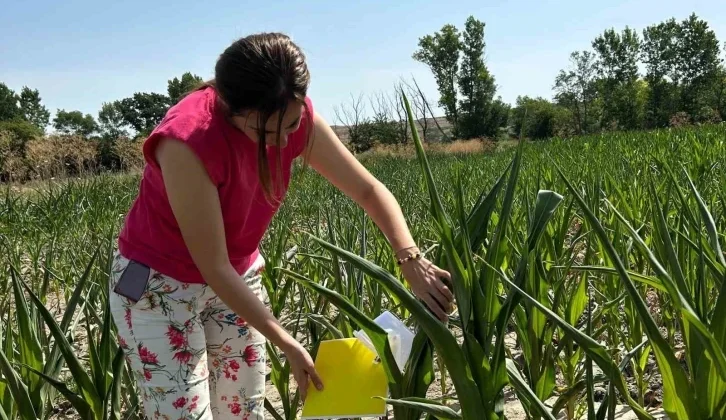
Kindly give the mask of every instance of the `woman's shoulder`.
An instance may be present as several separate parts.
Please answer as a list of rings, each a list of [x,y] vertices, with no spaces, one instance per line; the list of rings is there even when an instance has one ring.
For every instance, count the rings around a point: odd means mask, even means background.
[[[160,123],[152,133],[162,132],[174,135],[179,137],[173,137],[181,140],[186,140],[195,135],[201,134],[212,126],[213,115],[216,98],[214,93],[214,89],[208,88],[203,88],[192,92],[187,95],[169,109]]]
[[[221,128],[215,122],[215,115],[216,97],[212,88],[204,88],[190,93],[169,109],[163,119],[146,140],[143,148],[146,161],[156,167],[155,151],[160,141],[164,139],[171,139],[183,142],[192,149],[208,170],[210,176],[215,183],[221,183],[223,179],[224,157],[228,155],[222,133],[216,132]]]

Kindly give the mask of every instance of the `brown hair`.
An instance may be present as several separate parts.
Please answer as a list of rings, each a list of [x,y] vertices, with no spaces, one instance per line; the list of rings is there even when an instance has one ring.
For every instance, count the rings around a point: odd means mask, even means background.
[[[244,111],[256,110],[260,116],[257,122],[258,134],[258,174],[267,198],[276,201],[281,198],[278,194],[282,180],[282,171],[279,150],[277,157],[277,181],[273,190],[272,179],[267,156],[267,148],[265,132],[267,123],[272,114],[279,111],[276,145],[280,145],[280,132],[282,128],[282,119],[289,102],[294,100],[302,103],[308,119],[306,126],[308,143],[312,129],[312,117],[305,101],[310,80],[310,76],[304,55],[300,49],[287,35],[279,33],[260,33],[241,38],[229,46],[220,56],[215,67],[215,78],[201,88],[209,86],[214,87],[229,115],[238,115]]]

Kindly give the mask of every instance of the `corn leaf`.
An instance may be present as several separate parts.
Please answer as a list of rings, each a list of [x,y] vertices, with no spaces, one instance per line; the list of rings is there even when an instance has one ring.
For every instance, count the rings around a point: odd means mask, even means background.
[[[125,361],[125,356],[123,350],[119,347],[116,352],[112,364],[113,379],[111,384],[110,395],[110,411],[109,416],[104,416],[110,420],[120,420],[121,414],[121,398],[122,378],[123,380],[122,372]],[[105,407],[109,405],[104,404]]]
[[[590,356],[592,359],[613,382],[621,394],[627,399],[628,403],[637,415],[639,419],[652,419],[653,417],[649,414],[630,397],[626,382],[615,361],[611,358],[606,349],[591,338],[578,330],[540,303],[535,299],[528,295],[502,273],[500,271],[500,275],[504,281],[508,283],[511,288],[543,313],[563,330],[565,334],[578,344],[586,354]]]
[[[71,404],[78,412],[82,418],[94,418],[96,417],[93,412],[90,405],[85,401],[83,397],[70,390],[64,383],[48,376],[38,370],[28,367],[32,372],[58,390]]]
[[[429,414],[439,419],[448,419],[455,420],[464,418],[461,415],[450,408],[434,401],[421,398],[410,397],[410,398],[393,399],[377,397],[383,400],[388,404],[395,406],[399,406],[417,410],[423,413]]]
[[[21,418],[34,419],[37,417],[27,386],[23,383],[21,378],[17,371],[13,368],[4,351],[0,351],[0,371],[3,375],[8,388],[18,409]]]
[[[424,176],[431,203],[431,212],[438,230],[443,247],[454,278],[453,282],[454,294],[464,330],[468,330],[469,323],[472,318],[472,306],[471,287],[472,281],[471,274],[465,270],[464,266],[457,252],[451,227],[451,222],[443,207],[429,164],[416,128],[415,122],[408,99],[402,92],[402,99],[404,104],[416,151]]]
[[[694,309],[690,307],[688,301],[677,288],[676,284],[654,255],[648,248],[644,241],[637,232],[614,207],[613,211],[623,225],[627,228],[639,249],[649,260],[653,268],[662,280],[663,285],[667,289],[672,301],[676,307],[681,313],[684,321],[695,328],[700,334],[698,337],[713,360],[717,367],[716,372],[722,379],[726,379],[726,356],[707,326],[703,323]],[[662,340],[662,344],[667,347],[667,345],[658,332],[658,337]],[[654,320],[651,325],[657,329]],[[668,352],[672,355],[672,351]],[[671,357],[675,360],[675,356]]]
[[[614,264],[625,287],[644,325],[646,333],[651,341],[663,378],[666,395],[664,399],[664,408],[673,419],[683,419],[696,418],[697,408],[692,389],[683,371],[668,344],[662,337],[658,328],[650,314],[646,305],[629,276],[625,267],[613,245],[608,238],[605,230],[578,192],[564,175],[561,170],[557,167],[558,172],[570,191],[578,202],[586,218],[593,228],[606,252]],[[627,390],[619,389],[622,394],[627,394]],[[593,361],[598,362],[593,356]]]
[[[329,332],[334,339],[340,339],[344,338],[343,333],[328,321],[324,316],[317,314],[308,314],[307,318],[324,328]]]
[[[95,388],[93,381],[79,361],[74,350],[52,315],[45,307],[40,300],[24,282],[23,285],[40,313],[53,336],[73,377],[77,384],[83,398],[89,405],[93,413],[102,413],[102,402]],[[45,379],[49,375],[43,375]],[[62,391],[56,387],[60,391]]]
[[[535,415],[545,419],[554,420],[556,419],[553,415],[527,384],[526,380],[521,375],[517,367],[515,362],[508,358],[506,360],[507,372],[511,383],[515,390],[518,397],[527,408],[530,415]]]
[[[26,299],[22,291],[21,281],[15,267],[11,265],[10,270],[14,295],[15,309],[15,318],[18,328],[18,333],[17,342],[19,350],[19,362],[32,368],[37,369],[42,369],[43,363],[43,353],[37,332],[37,328],[33,325],[35,317],[30,310]],[[29,388],[31,397],[35,406],[40,406],[40,398],[39,389],[40,381],[35,378],[27,384]],[[23,368],[19,373],[23,375]]]

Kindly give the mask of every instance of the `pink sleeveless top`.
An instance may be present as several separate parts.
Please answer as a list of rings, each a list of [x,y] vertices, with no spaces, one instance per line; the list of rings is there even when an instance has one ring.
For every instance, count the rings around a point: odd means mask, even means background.
[[[258,256],[260,242],[272,218],[278,210],[278,204],[267,202],[257,171],[257,143],[227,122],[217,102],[215,89],[207,88],[190,94],[169,110],[162,121],[144,143],[143,152],[146,163],[138,196],[127,216],[119,238],[119,252],[126,258],[142,263],[163,274],[185,283],[205,283],[184,242],[167,197],[159,166],[155,159],[155,149],[160,139],[167,137],[185,142],[199,157],[219,194],[230,261],[240,275],[244,274]],[[288,188],[293,160],[302,154],[306,145],[308,129],[312,127],[313,106],[306,97],[308,112],[304,111],[300,128],[289,136],[287,147],[279,149],[282,166],[284,193]],[[277,147],[270,146],[267,153],[274,183],[277,176],[276,163]]]

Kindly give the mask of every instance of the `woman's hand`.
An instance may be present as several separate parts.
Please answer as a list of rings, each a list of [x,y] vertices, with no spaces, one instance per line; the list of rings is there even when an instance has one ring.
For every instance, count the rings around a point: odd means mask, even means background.
[[[298,341],[292,341],[288,348],[283,350],[291,368],[291,372],[298,385],[299,392],[303,401],[306,399],[309,382],[312,382],[315,387],[319,390],[323,389],[322,381],[314,367],[314,362],[306,349]]]
[[[434,314],[443,322],[448,321],[448,315],[452,309],[452,304],[454,297],[451,291],[444,281],[444,280],[451,284],[451,275],[446,271],[441,269],[425,258],[421,258],[407,261],[401,265],[402,274],[409,284],[414,294],[424,302]]]

